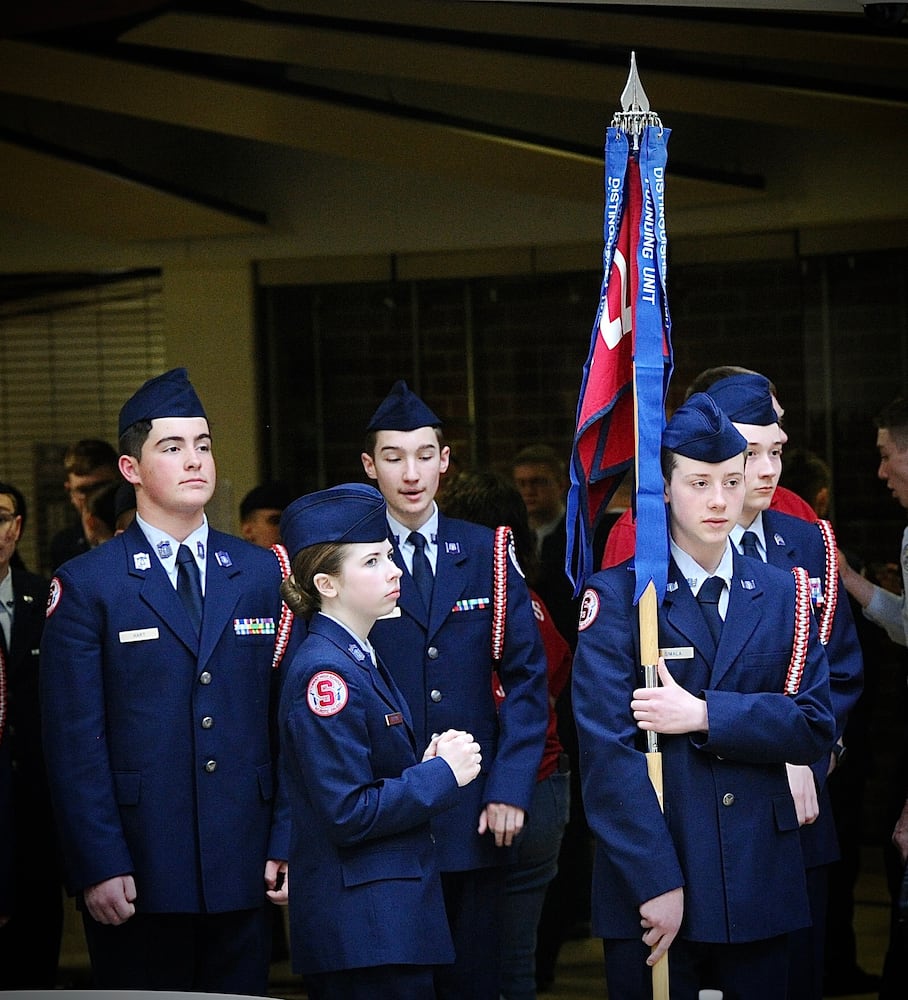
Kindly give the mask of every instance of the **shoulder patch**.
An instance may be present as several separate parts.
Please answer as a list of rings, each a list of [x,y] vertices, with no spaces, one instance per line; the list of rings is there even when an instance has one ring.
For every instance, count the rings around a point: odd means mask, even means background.
[[[587,589],[583,595],[579,612],[578,631],[583,631],[595,622],[598,615],[600,605],[598,593],[591,589]]]
[[[329,717],[337,714],[344,708],[347,703],[349,695],[347,684],[340,675],[332,671],[319,671],[310,679],[307,694],[307,700],[312,713],[322,717]]]
[[[54,577],[51,582],[47,600],[46,613],[47,619],[51,616],[59,604],[62,594],[62,586],[58,578]]]
[[[525,578],[525,575],[521,567],[517,558],[513,536],[512,533],[509,537],[508,546],[508,555],[510,561],[520,576]]]

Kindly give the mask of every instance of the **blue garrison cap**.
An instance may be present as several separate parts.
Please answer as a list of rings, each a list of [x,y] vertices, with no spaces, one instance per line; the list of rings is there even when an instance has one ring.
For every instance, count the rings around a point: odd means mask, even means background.
[[[769,380],[763,376],[755,373],[743,373],[733,375],[719,380],[704,391],[714,399],[721,410],[735,423],[763,426],[768,426],[779,421],[773,406]]]
[[[674,412],[663,433],[662,443],[664,447],[680,455],[711,464],[718,464],[744,452],[747,442],[717,405],[710,395],[701,392],[693,395]]]
[[[280,534],[291,558],[306,547],[320,543],[366,543],[382,541],[389,537],[385,500],[381,493],[370,485],[358,483],[347,483],[306,495],[295,500],[284,509],[280,521]]]
[[[122,435],[126,429],[138,421],[169,417],[207,417],[201,402],[188,378],[188,374],[186,368],[176,368],[147,380],[121,408],[119,416],[118,434]]]
[[[440,426],[442,421],[423,401],[410,390],[404,380],[397,380],[389,393],[375,411],[366,428],[368,432],[386,430],[409,431],[424,427]]]

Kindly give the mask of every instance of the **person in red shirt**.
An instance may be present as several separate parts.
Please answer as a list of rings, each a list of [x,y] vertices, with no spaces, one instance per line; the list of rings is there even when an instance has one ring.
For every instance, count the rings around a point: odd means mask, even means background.
[[[607,537],[600,569],[604,569],[620,564],[635,553],[636,531],[633,509],[629,507],[613,525]],[[769,508],[813,522],[818,519],[817,514],[807,501],[785,487],[777,485]],[[685,401],[696,392],[702,392],[721,379],[740,374],[758,374],[749,369],[737,366],[726,365],[709,368],[697,375],[687,388],[684,397]],[[773,405],[776,411],[784,445],[788,439],[783,426],[784,409],[779,402],[774,384],[770,382]]]

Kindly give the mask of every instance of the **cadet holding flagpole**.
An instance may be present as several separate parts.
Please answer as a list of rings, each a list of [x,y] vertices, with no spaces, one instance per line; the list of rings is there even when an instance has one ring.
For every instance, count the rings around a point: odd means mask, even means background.
[[[608,993],[623,1000],[646,1000],[654,994],[651,969],[670,950],[669,983],[672,1000],[696,1000],[700,988],[718,988],[741,1000],[784,996],[787,984],[787,933],[810,922],[796,811],[788,787],[785,762],[809,763],[830,749],[835,731],[826,657],[810,607],[810,583],[803,571],[788,572],[740,556],[727,539],[744,503],[744,440],[708,395],[696,394],[674,413],[664,432],[662,459],[671,551],[665,595],[658,607],[658,688],[646,683],[641,666],[642,629],[634,608],[634,574],[631,562],[591,576],[583,595],[572,681],[584,799],[596,846],[591,933],[602,938]],[[665,781],[664,811],[649,777],[645,751],[648,733],[659,732]]]

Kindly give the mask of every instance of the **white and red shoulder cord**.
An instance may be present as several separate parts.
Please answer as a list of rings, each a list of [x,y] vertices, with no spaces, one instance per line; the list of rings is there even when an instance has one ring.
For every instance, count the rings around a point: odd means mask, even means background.
[[[281,606],[281,614],[276,636],[272,665],[272,669],[278,668],[286,651],[292,629],[293,619],[293,613],[282,599]],[[281,544],[276,544],[271,547],[279,563],[283,579],[287,579],[291,572],[290,560],[286,548]]]

